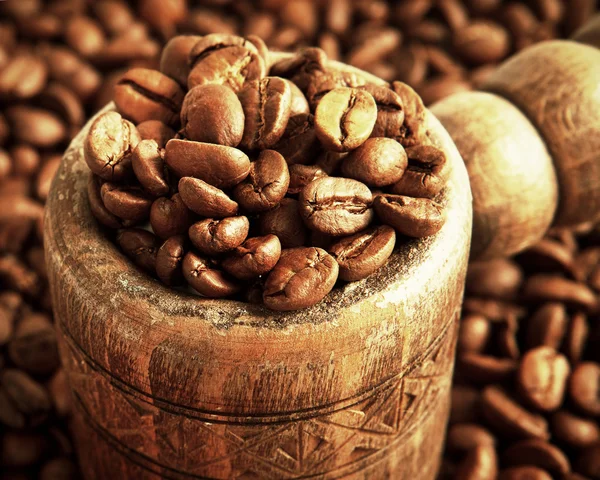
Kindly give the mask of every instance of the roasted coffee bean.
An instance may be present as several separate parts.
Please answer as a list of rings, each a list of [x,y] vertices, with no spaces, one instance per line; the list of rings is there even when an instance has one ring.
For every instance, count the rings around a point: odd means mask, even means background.
[[[362,145],[351,152],[346,156],[341,166],[341,171],[344,176],[358,180],[371,187],[381,187],[393,184],[399,181],[404,174],[407,167],[408,162],[406,153],[403,147],[396,141],[390,138],[377,137],[366,140]]]
[[[327,56],[321,48],[309,47],[300,50],[293,56],[289,58],[283,59],[271,66],[270,74],[273,75],[291,79],[302,91],[305,91],[310,82],[314,80],[316,75],[326,72]]]
[[[245,132],[244,127],[245,117],[248,122],[245,112],[236,94],[228,86],[208,84],[195,87],[190,90],[185,97],[181,111],[181,123],[182,127],[181,134],[188,139],[201,142],[212,143],[233,147],[238,146],[242,140],[242,136]]]
[[[506,320],[502,321],[497,332],[497,338],[498,348],[501,355],[514,359],[519,359],[521,352],[517,340],[517,336],[519,325],[517,318],[513,316],[509,316]]]
[[[393,184],[392,191],[397,194],[421,198],[432,198],[436,196],[444,186],[449,174],[449,165],[443,151],[435,147],[428,145],[420,145],[407,148],[406,153],[408,157],[408,165],[404,174],[397,183]]]
[[[185,233],[193,222],[193,216],[183,198],[182,194],[178,193],[169,198],[162,197],[155,200],[152,204],[150,211],[150,222],[153,231],[160,239],[167,239],[173,236]]]
[[[101,179],[92,173],[90,173],[88,180],[88,186],[87,191],[90,210],[96,219],[105,226],[113,229],[117,229],[123,227],[123,221],[118,217],[110,212],[104,205],[101,195]]]
[[[39,294],[42,286],[39,276],[16,256],[8,254],[0,257],[0,282],[10,290],[14,290],[30,297],[34,297]]]
[[[64,124],[58,116],[46,110],[41,109],[24,105],[11,106],[5,110],[5,115],[11,127],[11,131],[16,141],[28,144],[40,148],[48,148],[56,146],[65,140],[67,136],[67,130]]]
[[[566,273],[572,272],[574,260],[573,255],[569,248],[557,241],[549,238],[544,238],[526,251],[518,256],[519,262],[530,270],[534,270],[539,272],[544,271],[562,271]]]
[[[520,364],[517,376],[518,387],[521,394],[532,406],[538,409],[549,411],[557,409],[562,403],[568,377],[570,373],[570,366],[565,356],[556,352],[552,347],[541,346],[527,352],[523,357]]]
[[[26,145],[15,145],[10,149],[9,153],[12,158],[13,170],[13,174],[17,176],[30,177],[38,170],[41,162],[40,155],[38,151],[30,146]]]
[[[142,140],[152,140],[156,142],[159,148],[164,148],[167,142],[176,135],[175,131],[161,121],[155,120],[148,120],[137,125],[138,132]]]
[[[291,198],[284,198],[275,208],[260,215],[259,220],[259,228],[262,235],[274,234],[278,237],[283,248],[301,247],[306,243],[307,231],[299,211],[299,202]]]
[[[568,322],[568,317],[564,305],[559,303],[548,303],[543,305],[535,311],[528,321],[527,339],[527,343],[530,348],[533,348],[544,345],[551,347],[555,349],[559,349],[562,343],[566,333]]]
[[[457,371],[473,382],[487,384],[504,381],[513,377],[518,367],[518,362],[511,358],[500,358],[490,355],[482,354],[475,352],[463,352],[457,358]]]
[[[157,252],[159,244],[157,237],[152,233],[139,228],[121,229],[117,236],[117,242],[126,255],[140,268],[150,273],[155,273],[156,258]]]
[[[165,160],[169,167],[180,177],[190,176],[200,179],[218,188],[227,188],[232,187],[244,180],[250,171],[250,161],[247,155],[241,151],[232,147],[211,144],[184,140],[172,139],[166,144]]]
[[[310,108],[307,100],[304,94],[297,85],[293,82],[289,80],[285,80],[289,86],[291,91],[290,118],[299,115],[305,115],[310,113]]]
[[[247,150],[272,148],[280,140],[284,133],[291,114],[292,93],[288,82],[278,77],[265,77],[260,80],[250,81],[239,91],[238,96],[242,106],[245,117],[241,146]]]
[[[222,263],[223,269],[233,276],[241,280],[249,280],[265,274],[272,270],[279,260],[281,253],[281,244],[277,236],[273,235],[267,235],[262,237],[256,237],[250,238],[232,252],[229,255]]]
[[[588,447],[582,451],[581,455],[577,459],[575,467],[576,471],[595,480],[600,479],[600,443],[596,443],[595,445]]]
[[[288,165],[303,164],[313,163],[319,149],[319,145],[314,128],[314,118],[310,113],[291,116],[287,124],[286,130],[281,138],[272,148],[279,152],[285,159]]]
[[[474,480],[476,479],[487,480],[496,479],[498,474],[497,455],[493,446],[484,445],[473,448],[468,452],[466,457],[461,463],[456,473],[456,479]]]
[[[308,184],[317,179],[328,176],[322,169],[315,165],[293,164],[289,166],[289,173],[290,177],[289,186],[287,192],[288,195],[294,195],[300,193]]]
[[[230,217],[220,220],[209,218],[198,222],[192,225],[189,229],[189,237],[193,244],[204,254],[213,255],[229,251],[234,249],[239,246],[246,240],[249,230],[249,221],[247,217],[243,216]]]
[[[386,263],[393,251],[396,239],[395,231],[390,227],[384,225],[365,230],[349,237],[345,237],[332,245],[328,250],[336,260],[339,266],[339,278],[346,281],[356,281],[365,278],[373,273]]]
[[[84,157],[88,166],[93,173],[108,181],[122,181],[132,174],[131,157],[133,151],[141,139],[134,125],[120,116],[117,112],[106,112],[95,119],[84,142]]]
[[[121,219],[126,220],[134,224],[142,222],[148,218],[152,204],[152,198],[139,187],[131,186],[132,187],[106,182],[102,186],[100,191],[103,203],[107,210]]]
[[[163,152],[156,141],[152,140],[142,140],[137,145],[133,152],[131,159],[132,166],[136,177],[146,191],[152,195],[157,196],[166,195],[169,191],[169,186],[167,182],[167,176],[163,159]]]
[[[515,297],[523,281],[523,273],[518,265],[513,261],[505,259],[495,259],[485,262],[475,262],[470,264],[467,274],[466,286],[466,290],[468,294],[504,299],[511,299]]]
[[[470,64],[479,65],[489,63],[494,63],[502,59],[508,54],[510,47],[510,42],[506,30],[499,25],[489,21],[474,21],[466,27],[455,32],[453,38],[453,46],[459,56],[466,62]]]
[[[299,211],[306,225],[311,229],[329,235],[336,236],[351,235],[366,228],[373,219],[373,211],[371,207],[372,195],[369,189],[362,183],[352,179],[328,177],[324,177],[315,180],[305,187],[299,197]]]
[[[114,91],[114,100],[118,110],[125,117],[136,123],[140,123],[149,120],[159,120],[170,126],[176,125],[179,120],[179,113],[181,109],[185,93],[175,81],[156,70],[141,68],[134,68],[126,73],[117,84]]]
[[[64,34],[66,43],[78,53],[86,58],[99,52],[104,46],[106,42],[106,37],[102,29],[98,23],[90,17],[81,15],[77,15],[68,19],[65,25],[65,32]]]
[[[60,417],[65,418],[71,413],[72,404],[70,391],[66,373],[63,368],[59,368],[45,385],[51,398],[55,413]]]
[[[526,465],[528,466],[521,466],[504,469],[499,472],[498,480],[552,480],[552,476],[542,469],[532,466]]]
[[[201,216],[205,217],[222,218],[237,215],[239,207],[237,203],[230,198],[221,190],[201,180],[191,177],[182,177],[179,182],[179,191],[182,199],[189,209]]]
[[[401,133],[404,122],[404,108],[400,96],[388,87],[370,84],[366,84],[365,86],[361,87],[372,95],[376,103],[377,109],[377,119],[371,135],[373,137],[387,137],[392,138],[396,137]]]
[[[529,439],[515,443],[505,450],[502,456],[502,464],[509,467],[516,466],[523,466],[528,465],[537,467],[557,476],[561,476],[567,473],[571,470],[570,462],[563,452],[555,446],[545,441],[534,439]]]
[[[468,451],[479,446],[483,446],[494,447],[496,443],[495,437],[484,427],[473,423],[457,423],[450,427],[447,434],[447,448],[452,451],[460,451],[458,452]]]
[[[187,78],[189,74],[190,68],[188,60],[191,51],[194,46],[202,37],[194,35],[180,35],[172,38],[167,42],[163,49],[160,61],[160,71],[178,82],[183,87],[187,87]]]
[[[600,427],[597,422],[591,419],[577,416],[570,412],[565,410],[561,410],[554,413],[551,418],[551,428],[553,437],[560,442],[576,448],[583,448],[592,445],[600,440]]]
[[[405,148],[421,144],[425,144],[429,143],[427,135],[428,133],[426,118],[426,110],[422,100],[416,92],[408,85],[402,82],[396,81],[392,83],[392,89],[401,99],[404,110],[404,123],[399,134],[395,139],[401,143]]]
[[[566,336],[564,350],[571,363],[576,364],[580,361],[588,338],[589,329],[586,315],[580,312],[576,312],[571,318]]]
[[[233,195],[242,208],[249,212],[256,213],[263,212],[271,209],[277,205],[283,198],[288,190],[290,179],[288,167],[284,157],[276,151],[272,150],[263,150],[255,161],[251,165],[250,172],[246,179],[235,187]]]
[[[373,203],[374,210],[382,222],[393,227],[397,232],[410,237],[423,237],[432,235],[438,232],[442,227],[445,222],[445,210],[442,205],[432,200],[425,198],[414,198],[405,196],[384,194],[375,196]]]
[[[46,85],[48,74],[48,69],[44,61],[37,56],[29,53],[21,53],[12,57],[0,72],[0,97],[12,100],[22,100],[31,98],[40,93]]]
[[[162,282],[168,285],[178,285],[183,283],[182,261],[186,252],[186,236],[182,235],[177,235],[166,240],[158,250],[156,258],[156,271],[157,275]]]
[[[0,347],[6,345],[13,335],[15,322],[23,301],[20,295],[14,292],[2,292],[0,295]]]
[[[464,315],[461,320],[457,346],[458,352],[462,353],[465,352],[482,353],[484,350],[491,336],[491,322],[482,315],[474,314]]]
[[[265,76],[266,70],[265,62],[254,45],[241,37],[224,34],[211,34],[205,36],[196,43],[190,52],[189,59],[191,70],[187,80],[188,90],[198,85],[217,84],[227,85],[237,92],[248,82],[255,80],[259,80]]]
[[[322,249],[313,247],[305,247],[282,252],[281,258],[266,280],[263,293],[263,301],[268,308],[281,311],[295,310],[311,306],[321,301],[332,289],[338,277],[338,265],[334,258]]]
[[[596,416],[600,416],[600,364],[593,362],[582,362],[577,365],[572,374],[569,380],[569,391],[570,397],[577,408],[587,415]]]
[[[8,345],[8,353],[10,358],[14,365],[33,375],[46,375],[51,373],[59,367],[59,358],[56,334],[53,328],[51,318],[44,314],[29,314],[21,319],[16,326],[13,337]]]
[[[211,263],[193,252],[188,252],[185,256],[182,264],[183,274],[189,285],[195,290],[202,295],[211,298],[220,298],[230,296],[238,292],[240,287],[231,280],[222,272],[212,267]]]
[[[482,406],[483,414],[486,419],[494,428],[503,433],[512,437],[521,438],[537,438],[543,440],[549,440],[548,424],[542,416],[530,412],[522,407],[504,391],[497,386],[492,385],[485,388],[482,394]]]
[[[528,278],[523,287],[523,294],[525,299],[536,302],[545,301],[554,301],[561,302],[590,311],[596,307],[597,303],[596,295],[585,285],[556,275],[538,274]]]
[[[15,421],[16,426],[21,428],[24,426],[34,427],[39,425],[47,419],[52,407],[48,394],[41,384],[40,384],[28,375],[20,370],[10,368],[4,369],[0,375],[0,388],[9,404],[20,414]]]
[[[315,114],[315,132],[317,137],[326,149],[338,152],[343,152],[352,150],[364,143],[371,134],[377,119],[377,107],[372,95],[363,90],[341,87],[332,90],[323,97],[317,107]]]

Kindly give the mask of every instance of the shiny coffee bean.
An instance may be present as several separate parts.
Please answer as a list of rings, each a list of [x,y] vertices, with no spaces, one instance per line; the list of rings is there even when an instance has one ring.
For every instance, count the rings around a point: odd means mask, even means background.
[[[114,91],[114,100],[118,110],[125,117],[136,123],[140,123],[149,120],[158,120],[172,126],[177,124],[184,96],[184,92],[175,81],[156,70],[141,68],[134,68],[126,73],[117,84]]]
[[[263,301],[268,308],[281,311],[295,310],[311,306],[322,300],[332,289],[338,277],[338,265],[334,258],[322,249],[311,247],[303,247],[284,252],[281,258],[266,280],[263,293]]]
[[[101,195],[101,179],[92,173],[90,173],[88,180],[88,185],[87,192],[90,209],[95,218],[101,223],[108,228],[117,229],[123,227],[123,221],[118,217],[110,212],[104,205]]]
[[[288,165],[313,163],[320,146],[315,133],[313,115],[307,113],[291,116],[287,124],[285,131],[280,139],[272,148],[283,155]]]
[[[167,175],[163,158],[163,150],[159,147],[157,142],[153,140],[141,140],[134,150],[131,159],[132,166],[136,177],[146,192],[154,196],[166,195],[170,188],[167,182]]]
[[[103,203],[108,211],[114,215],[133,224],[142,222],[149,217],[151,207],[153,202],[152,198],[139,187],[119,185],[114,183],[106,182],[102,186],[100,191]]]
[[[556,275],[542,274],[536,274],[528,278],[523,287],[523,294],[526,300],[538,302],[543,301],[552,301],[563,302],[569,305],[580,308],[586,311],[590,311],[594,309],[597,304],[597,298],[593,291],[583,284]]]
[[[582,362],[577,365],[572,374],[569,380],[569,391],[570,397],[577,408],[587,415],[596,416],[600,416],[600,364],[595,362]]]
[[[396,81],[392,83],[392,89],[401,99],[404,110],[404,123],[398,136],[394,138],[406,148],[417,145],[429,143],[427,135],[426,109],[419,95],[408,85],[402,82]]]
[[[67,139],[68,131],[63,121],[55,114],[50,111],[24,105],[17,105],[6,108],[4,111],[5,116],[11,128],[11,132],[15,140],[20,143],[26,143],[38,148],[49,148],[57,146],[62,142]]]
[[[470,450],[464,460],[460,464],[456,474],[456,479],[474,480],[478,479],[485,480],[497,479],[498,469],[498,465],[497,455],[493,446],[482,445]]]
[[[530,348],[533,348],[544,345],[548,346],[556,350],[560,348],[566,333],[568,322],[568,317],[564,305],[560,303],[550,302],[543,305],[535,311],[528,321],[527,339],[527,343]]]
[[[468,451],[479,446],[485,446],[494,447],[496,443],[495,437],[484,427],[480,425],[471,423],[457,423],[450,427],[447,434],[447,448],[452,451],[456,451],[461,452]]]
[[[179,83],[183,87],[187,87],[187,79],[190,69],[188,60],[190,52],[194,46],[202,37],[194,35],[180,35],[172,38],[164,46],[160,60],[160,71],[164,74],[170,77]]]
[[[319,166],[312,165],[293,164],[289,166],[289,173],[290,177],[289,186],[287,192],[288,195],[294,195],[300,193],[308,184],[317,179],[328,176]]]
[[[383,137],[394,138],[401,134],[404,121],[404,108],[400,96],[388,87],[375,85],[371,84],[367,84],[362,88],[371,94],[376,102],[377,110],[377,119],[371,135],[373,137]]]
[[[185,97],[181,111],[181,134],[187,139],[200,142],[213,143],[236,148],[241,143],[244,132],[245,112],[236,94],[228,86],[208,84],[195,87],[190,90]]]
[[[84,157],[88,166],[93,173],[108,181],[122,181],[132,174],[131,154],[141,139],[134,125],[120,116],[118,112],[106,112],[98,117],[93,123],[84,143]]]
[[[47,80],[48,74],[48,69],[42,58],[28,53],[21,53],[12,57],[0,72],[0,97],[10,100],[23,100],[31,98],[42,92]]]
[[[518,366],[518,362],[511,358],[501,358],[487,354],[467,351],[460,354],[457,358],[457,371],[471,381],[475,383],[488,384],[498,382],[502,382],[512,378],[517,370]]]
[[[121,229],[117,235],[117,243],[127,256],[140,268],[150,273],[155,273],[157,251],[160,245],[156,236],[152,233],[139,228]]]
[[[576,364],[580,362],[587,343],[589,331],[587,316],[581,312],[576,312],[571,317],[569,324],[567,333],[564,344],[564,351],[572,364]]]
[[[296,84],[290,80],[286,80],[286,82],[289,86],[291,90],[290,118],[299,115],[305,115],[310,113],[310,108],[307,100],[304,94]]]
[[[554,413],[551,418],[551,427],[553,438],[560,443],[576,448],[584,448],[594,444],[600,440],[600,427],[597,422],[591,419],[578,416],[566,410],[561,410]]]
[[[341,172],[346,177],[355,179],[360,181],[371,187],[381,187],[393,184],[401,180],[407,167],[408,162],[406,153],[403,147],[396,141],[390,138],[377,137],[366,140],[362,145],[351,152],[346,156],[341,166]]]
[[[189,59],[191,70],[187,80],[188,90],[198,85],[215,84],[227,85],[237,92],[248,82],[255,80],[259,80],[265,76],[266,70],[265,62],[254,45],[241,37],[224,34],[211,34],[205,36],[196,43],[190,52]]]
[[[338,152],[343,152],[352,150],[363,144],[371,134],[377,119],[377,107],[371,94],[363,90],[342,87],[333,90],[326,94],[319,103],[315,113],[315,130],[317,137],[326,149]]]
[[[385,264],[392,253],[395,245],[396,236],[394,230],[390,227],[384,225],[368,229],[349,237],[345,237],[332,245],[328,250],[336,260],[339,266],[339,278],[346,281],[356,281],[367,277],[376,271]]]
[[[373,218],[373,211],[371,207],[372,195],[369,189],[362,183],[352,179],[329,177],[323,177],[312,182],[304,188],[299,197],[299,211],[306,225],[311,229],[329,235],[336,236],[351,235],[367,227]]]
[[[192,225],[189,229],[189,237],[192,242],[203,254],[214,255],[232,250],[239,246],[246,240],[249,230],[249,221],[247,217],[243,216],[230,217],[220,220],[209,218],[198,222]]]
[[[427,145],[420,145],[407,148],[406,153],[408,157],[408,165],[404,174],[396,184],[392,186],[392,191],[397,194],[421,198],[432,198],[436,196],[444,186],[449,174],[449,164],[443,151],[435,147]]]
[[[142,140],[151,140],[155,141],[160,149],[165,148],[167,142],[176,135],[175,131],[170,127],[164,123],[158,120],[148,120],[137,125],[138,132]]]
[[[247,155],[241,151],[232,147],[183,140],[173,139],[167,143],[165,151],[165,160],[168,166],[180,177],[194,177],[218,188],[230,188],[244,180],[250,171],[250,161]]]
[[[178,285],[184,282],[182,264],[184,256],[186,252],[186,236],[182,235],[178,235],[169,238],[164,242],[158,250],[156,257],[156,273],[160,280],[167,285]]]
[[[488,261],[471,263],[467,273],[466,290],[469,294],[502,299],[511,299],[515,297],[523,281],[523,273],[518,264],[511,260],[505,259],[495,259]]]
[[[220,298],[230,296],[239,291],[239,286],[231,280],[222,272],[212,267],[210,262],[193,252],[188,252],[185,256],[183,260],[182,266],[184,278],[192,288],[202,295],[211,298]]]
[[[272,270],[279,260],[281,253],[281,244],[277,236],[273,235],[267,235],[262,237],[256,237],[250,238],[228,255],[228,256],[222,263],[222,268],[233,276],[241,280],[249,280],[265,274]]]
[[[375,211],[382,222],[394,228],[397,232],[410,237],[414,237],[418,238],[432,235],[436,233],[441,229],[445,222],[445,211],[442,205],[432,200],[425,198],[414,198],[405,196],[384,194],[376,196],[373,202],[373,206]]]
[[[458,55],[467,62],[474,65],[478,65],[490,63],[494,63],[506,57],[510,47],[510,42],[506,30],[499,25],[489,21],[474,21],[462,29],[457,30],[454,34],[453,41],[453,46]]]
[[[189,209],[195,213],[204,217],[223,218],[236,215],[240,206],[221,190],[199,179],[191,177],[182,177],[179,182],[179,191],[182,199]]]
[[[259,229],[262,235],[274,234],[278,237],[283,248],[301,247],[305,244],[307,236],[307,231],[299,211],[299,202],[294,199],[285,197],[274,209],[259,215]]]
[[[56,334],[50,317],[44,314],[31,313],[23,317],[17,324],[12,338],[8,345],[8,355],[15,366],[33,375],[48,375],[58,368],[60,364]]]
[[[460,325],[457,347],[459,353],[467,352],[478,353],[483,352],[491,336],[491,325],[489,320],[482,315],[474,314],[469,314],[462,317]]]
[[[502,464],[508,467],[524,465],[528,465],[537,467],[557,476],[561,476],[567,473],[572,469],[568,458],[559,448],[545,441],[537,439],[529,439],[517,442],[504,451],[502,458]]]
[[[161,197],[155,200],[152,204],[150,212],[150,224],[154,233],[161,239],[167,239],[173,236],[184,234],[193,222],[193,216],[186,204],[181,194],[178,193],[173,195],[170,199],[166,197]]]
[[[287,163],[281,154],[273,150],[263,150],[255,161],[251,163],[250,173],[245,180],[236,186],[233,192],[233,196],[242,208],[248,212],[257,213],[269,210],[276,206],[283,198],[288,190],[290,179]]]
[[[567,379],[570,373],[570,366],[565,356],[546,346],[542,346],[528,351],[522,358],[517,376],[518,387],[521,394],[531,405],[538,409],[549,411],[557,409],[562,404],[566,386]]]

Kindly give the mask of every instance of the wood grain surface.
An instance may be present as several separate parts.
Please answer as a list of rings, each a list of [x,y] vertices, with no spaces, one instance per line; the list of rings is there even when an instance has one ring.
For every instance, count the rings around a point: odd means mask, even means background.
[[[402,244],[386,266],[368,278],[333,291],[323,302],[303,311],[279,313],[236,301],[210,300],[168,289],[136,269],[105,236],[90,213],[86,195],[87,169],[82,157],[82,141],[86,129],[71,143],[50,192],[45,223],[47,261],[61,350],[75,401],[75,435],[86,479],[229,478],[360,478],[433,479],[437,470],[447,419],[457,324],[462,298],[471,231],[471,197],[466,169],[452,141],[433,115],[427,116],[432,141],[447,152],[453,171],[441,199],[448,207],[448,220],[438,235]]]

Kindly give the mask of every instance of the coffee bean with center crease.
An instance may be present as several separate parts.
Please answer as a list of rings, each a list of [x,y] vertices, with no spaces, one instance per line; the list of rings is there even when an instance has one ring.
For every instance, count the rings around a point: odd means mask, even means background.
[[[222,218],[236,215],[239,207],[237,203],[230,198],[225,192],[199,179],[191,177],[182,177],[179,182],[179,192],[183,201],[188,207],[192,211],[204,217]]]
[[[167,285],[178,285],[184,282],[182,266],[183,259],[186,252],[186,244],[187,238],[183,235],[177,235],[166,240],[159,249],[156,256],[156,273],[160,280]]]
[[[208,218],[193,224],[189,229],[189,237],[193,244],[204,254],[213,255],[233,250],[245,241],[249,232],[249,221],[247,217],[243,216],[229,217],[221,220]]]
[[[392,192],[401,195],[423,198],[432,198],[438,194],[445,184],[450,172],[449,164],[443,151],[433,146],[427,145],[418,145],[406,149],[406,153],[408,157],[408,165],[404,174],[392,188]]]
[[[300,193],[304,188],[307,185],[316,179],[328,176],[326,172],[316,165],[310,165],[294,164],[289,167],[290,180],[287,195],[294,195]]]
[[[259,216],[259,228],[262,235],[274,234],[278,237],[283,248],[290,248],[304,246],[307,236],[307,231],[299,211],[299,202],[294,199],[286,197],[273,209],[264,213]]]
[[[396,141],[390,138],[377,137],[368,139],[359,147],[348,154],[345,158],[341,166],[341,171],[344,176],[358,180],[371,187],[381,187],[393,184],[399,181],[405,173],[407,166],[407,155],[403,147]]]
[[[115,184],[116,183],[105,182],[101,188],[101,195],[104,205],[109,212],[116,216],[133,224],[139,223],[145,220],[149,217],[151,207],[153,202],[152,198],[139,187]]]
[[[203,142],[235,147],[242,141],[242,137],[245,132],[244,128],[245,116],[242,104],[234,92],[228,86],[208,84],[210,85],[200,85],[193,88],[186,94],[181,111],[181,123],[182,127],[181,134],[188,139]]]
[[[130,122],[122,118],[118,112],[106,112],[98,117],[92,124],[84,142],[84,159],[92,172],[102,178],[109,181],[122,181],[132,174],[131,157],[133,151],[141,139],[134,125]]]
[[[250,161],[247,155],[236,148],[213,144],[176,139],[172,139],[167,143],[165,151],[165,160],[168,166],[180,177],[194,177],[218,188],[229,188],[236,185],[246,178],[250,171]]]
[[[557,409],[562,404],[567,381],[570,371],[570,366],[565,356],[556,352],[552,347],[542,346],[528,351],[522,358],[517,376],[518,388],[524,398],[535,408],[548,411]]]
[[[377,118],[377,108],[374,99],[368,92],[354,88],[341,87],[331,91],[322,98],[317,107],[315,114],[315,131],[318,138],[326,149],[341,152],[350,151],[360,146],[371,134]]]
[[[187,80],[188,90],[198,85],[217,84],[227,85],[237,92],[249,81],[259,80],[265,76],[266,70],[265,62],[252,43],[243,38],[225,34],[211,34],[205,36],[196,43],[190,52],[189,59],[191,70]]]
[[[148,120],[137,125],[137,130],[142,140],[152,140],[156,142],[159,148],[163,149],[168,141],[176,135],[175,131],[164,123],[158,120]]]
[[[137,266],[150,273],[155,273],[157,251],[160,245],[156,236],[150,232],[139,228],[121,229],[117,235],[117,242],[121,248],[125,253]]]
[[[159,147],[157,142],[153,140],[141,140],[134,150],[131,159],[133,170],[137,179],[145,190],[152,195],[157,196],[166,195],[170,188],[167,182],[167,173],[163,159],[164,151]]]
[[[282,255],[281,258],[266,280],[263,292],[263,300],[266,306],[274,310],[285,311],[306,308],[319,302],[331,291],[338,277],[338,265],[334,258],[322,249],[313,247],[296,248]]]
[[[277,236],[273,235],[267,235],[262,237],[256,237],[250,238],[228,255],[228,256],[222,263],[223,269],[233,276],[241,280],[249,280],[265,274],[272,270],[279,260],[281,253],[281,244]]]
[[[98,221],[108,228],[117,229],[123,227],[125,222],[115,215],[106,209],[102,200],[101,193],[101,179],[92,173],[90,173],[88,180],[87,189],[88,199],[91,212]]]
[[[569,391],[571,399],[578,409],[588,415],[595,416],[600,416],[600,364],[598,363],[589,361],[580,363],[574,370],[569,381]]]
[[[291,112],[292,93],[288,82],[278,77],[266,77],[259,80],[247,82],[238,94],[245,116],[245,121],[241,146],[247,150],[260,149],[267,149],[273,147],[284,134]]]
[[[114,91],[114,100],[118,110],[125,117],[136,123],[140,123],[149,120],[159,120],[170,126],[176,125],[179,120],[179,115],[184,97],[184,93],[180,86],[174,80],[155,70],[140,68],[135,68],[128,71],[117,84]]]
[[[398,94],[386,86],[367,84],[361,88],[370,93],[373,97],[377,107],[377,119],[371,135],[373,137],[384,137],[393,138],[397,136],[401,133],[404,122],[405,115],[402,100]]]
[[[366,228],[373,219],[373,211],[371,207],[372,195],[368,187],[362,183],[355,180],[335,177],[323,177],[312,182],[304,188],[299,197],[299,211],[305,223],[310,229],[334,236],[350,235]]]
[[[273,150],[263,150],[259,155],[257,160],[251,163],[250,172],[246,179],[235,187],[233,195],[242,208],[249,212],[255,213],[262,212],[269,210],[276,206],[287,193],[290,180],[289,170],[286,162],[283,156],[279,153]]]
[[[393,137],[398,141],[406,148],[414,145],[430,143],[427,136],[428,132],[426,118],[426,109],[420,96],[408,85],[402,82],[396,81],[392,83],[392,89],[401,99],[404,110],[404,123],[398,136]]]
[[[432,200],[425,198],[414,198],[405,196],[384,194],[375,196],[373,204],[375,211],[382,222],[393,227],[397,232],[410,237],[423,237],[432,235],[436,233],[441,229],[445,222],[445,210],[442,205]]]
[[[150,212],[150,223],[155,234],[162,239],[166,239],[176,235],[184,234],[193,222],[193,215],[186,205],[180,193],[176,193],[170,198],[162,197],[155,200],[152,204]]]
[[[187,87],[187,79],[190,70],[189,61],[189,54],[194,46],[203,37],[195,35],[179,35],[170,39],[164,47],[160,59],[160,71],[164,74],[170,77],[179,83],[183,87]]]
[[[390,227],[384,225],[365,230],[349,237],[346,237],[333,244],[328,250],[334,257],[338,263],[339,267],[339,278],[346,281],[356,281],[367,277],[376,271],[385,264],[392,253],[394,248],[396,238],[395,231]]]
[[[193,252],[188,252],[185,256],[182,264],[183,274],[189,285],[200,294],[209,298],[220,298],[230,296],[236,293],[240,287],[226,276],[222,271],[214,268],[210,262]]]
[[[288,165],[313,163],[315,157],[318,153],[320,146],[315,133],[314,126],[314,116],[309,113],[304,114],[300,114],[290,117],[285,131],[280,139],[272,148],[282,154]]]

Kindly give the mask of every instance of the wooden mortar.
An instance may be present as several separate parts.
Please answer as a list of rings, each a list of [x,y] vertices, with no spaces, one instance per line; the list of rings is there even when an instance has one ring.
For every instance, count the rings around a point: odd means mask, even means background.
[[[354,478],[434,479],[438,469],[448,414],[455,344],[471,235],[471,196],[466,169],[450,137],[431,113],[427,118],[432,141],[446,152],[453,170],[442,196],[448,210],[448,221],[437,235],[400,245],[386,266],[365,280],[334,290],[323,302],[303,311],[280,313],[236,301],[209,300],[171,290],[137,270],[105,236],[90,213],[86,192],[88,173],[81,147],[90,124],[76,137],[66,153],[49,195],[45,225],[45,249],[62,357],[74,397],[74,433],[85,478],[186,479],[200,478],[223,479]],[[351,69],[372,81],[382,82],[367,74]]]

